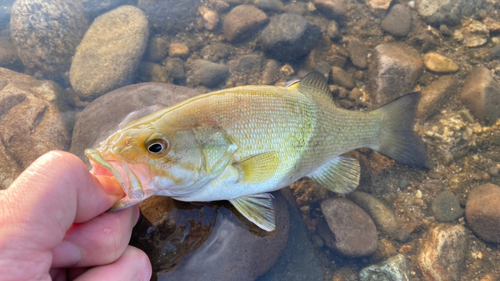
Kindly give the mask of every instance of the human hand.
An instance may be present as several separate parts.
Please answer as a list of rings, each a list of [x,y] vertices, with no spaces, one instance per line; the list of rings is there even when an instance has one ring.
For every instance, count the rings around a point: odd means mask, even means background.
[[[124,195],[119,183],[106,176],[96,177],[90,174],[85,165],[80,159],[70,153],[59,151],[52,151],[42,156],[35,161],[5,190],[0,191],[0,280],[72,280],[77,277],[77,280],[149,280],[151,276],[151,265],[145,253],[138,249],[128,245],[132,230],[139,216],[139,207],[135,206],[113,213],[104,213]]]

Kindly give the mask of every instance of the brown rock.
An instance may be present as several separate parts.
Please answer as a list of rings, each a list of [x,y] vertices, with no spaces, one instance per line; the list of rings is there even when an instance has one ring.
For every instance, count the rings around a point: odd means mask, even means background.
[[[500,206],[498,202],[500,202],[500,187],[493,184],[487,183],[474,188],[470,194],[469,194],[466,206],[465,215],[468,223],[473,231],[482,239],[487,242],[500,243]]]
[[[331,68],[331,73],[332,79],[334,83],[345,88],[350,89],[354,88],[355,84],[353,78],[346,72],[341,68],[335,66]]]
[[[344,0],[314,0],[314,5],[321,11],[328,16],[328,17],[333,18],[345,15],[347,13],[348,7],[348,1]]]
[[[410,11],[408,7],[401,4],[397,4],[392,7],[390,11],[381,23],[381,28],[386,31],[393,35],[398,36],[406,36],[410,32],[412,23],[412,19]]]
[[[432,71],[440,73],[447,73],[454,72],[458,71],[459,68],[457,64],[452,60],[444,56],[437,53],[436,53],[431,52],[424,55],[424,64],[426,68]]]
[[[442,110],[444,106],[449,99],[456,91],[458,86],[456,80],[455,76],[441,76],[436,80],[432,82],[422,90],[422,94],[421,99],[418,106],[417,113],[417,118],[424,120],[429,118],[438,113]]]
[[[262,72],[261,84],[268,85],[270,85],[277,81],[279,77],[280,66],[278,62],[275,60],[271,59],[266,62],[266,63],[264,67],[263,74]]]
[[[369,48],[362,42],[358,40],[354,39],[355,40],[349,40],[348,47],[349,52],[350,54],[350,58],[353,64],[357,67],[363,69],[367,67],[367,60]]]
[[[169,45],[169,56],[172,57],[184,57],[188,55],[189,53],[189,47],[182,43],[173,43]]]
[[[225,17],[223,25],[223,29],[225,37],[228,41],[232,41],[236,39],[245,33],[262,25],[268,22],[270,20],[265,13],[254,6],[248,5],[239,5],[229,12],[229,14]]]

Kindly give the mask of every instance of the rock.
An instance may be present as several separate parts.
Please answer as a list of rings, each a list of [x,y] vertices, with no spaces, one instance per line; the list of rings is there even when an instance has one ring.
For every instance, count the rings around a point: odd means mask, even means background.
[[[344,198],[330,198],[321,202],[321,209],[330,229],[335,236],[335,249],[344,255],[350,257],[357,257],[368,256],[376,252],[378,244],[377,230],[371,218],[359,207],[350,201]]]
[[[9,37],[0,37],[0,66],[7,66],[11,67],[21,61],[17,53],[17,51],[11,38]]]
[[[372,60],[369,71],[370,78],[368,84],[369,92],[372,96],[376,104],[382,105],[394,99],[399,97],[412,90],[421,74],[423,69],[423,64],[419,54],[416,50],[406,45],[395,43],[379,44],[375,49],[375,53]]]
[[[228,41],[233,41],[237,39],[241,36],[247,33],[250,33],[261,26],[267,23],[269,19],[265,13],[254,6],[248,5],[240,5],[231,10],[227,15],[224,20],[223,27],[224,35]]]
[[[193,69],[192,75],[188,77],[187,83],[190,85],[200,85],[205,86],[211,88],[215,87],[221,83],[225,80],[229,73],[229,68],[224,65],[215,63],[205,60],[198,59],[193,62],[192,71]]]
[[[412,17],[409,8],[401,4],[397,4],[392,7],[390,11],[385,18],[381,21],[381,28],[385,31],[393,35],[398,36],[406,36],[410,32],[412,23]]]
[[[489,38],[489,30],[487,29],[486,25],[478,21],[473,21],[466,26],[460,29],[454,30],[453,35],[454,39],[460,42],[464,45],[468,47],[478,47],[483,45],[487,43]]]
[[[418,256],[418,263],[423,275],[425,279],[429,280],[456,281],[460,280],[460,271],[463,267],[465,259],[466,251],[468,244],[468,238],[464,227],[460,225],[455,225],[441,224],[432,228],[426,233],[422,239],[422,243],[420,252]]]
[[[372,9],[370,10],[382,10],[384,11],[388,9],[392,1],[393,0],[365,0],[366,4]]]
[[[213,45],[208,45],[204,47],[201,51],[201,57],[206,60],[208,60],[214,62],[218,61],[222,59],[225,59],[230,56],[232,48],[231,46],[224,44],[215,44]]]
[[[201,14],[204,21],[204,26],[207,30],[211,31],[215,29],[219,21],[219,16],[217,12],[208,8],[209,7],[203,6],[198,8],[198,10],[200,14]]]
[[[181,59],[177,58],[168,58],[164,61],[165,69],[166,71],[169,76],[175,79],[185,79],[184,63]]]
[[[376,281],[381,280],[388,281],[392,281],[409,280],[408,278],[411,276],[410,267],[408,259],[402,254],[397,255],[393,256],[384,261],[380,263],[363,268],[360,272],[360,281]]]
[[[418,119],[425,120],[440,112],[453,94],[455,94],[458,87],[457,82],[455,76],[449,75],[445,76],[442,76],[432,82],[424,88],[421,92],[421,98],[418,105],[417,114]]]
[[[340,35],[340,29],[338,23],[335,21],[330,21],[327,27],[327,32],[326,32],[329,38],[333,40],[334,39],[338,38]]]
[[[482,22],[486,25],[486,28],[491,32],[496,32],[500,31],[500,22],[497,21],[490,17],[486,17]]]
[[[379,244],[378,248],[376,252],[372,257],[373,262],[374,261],[380,261],[385,259],[396,254],[397,253],[395,248],[391,241],[384,238],[383,238],[379,240]]]
[[[427,23],[436,25],[443,24],[451,25],[452,26],[459,23],[463,14],[461,12],[464,5],[465,0],[421,0],[417,2],[417,9],[419,14]]]
[[[500,59],[500,45],[496,45],[489,49],[489,51],[487,53],[488,57],[486,58],[492,60],[499,59]]]
[[[102,14],[123,4],[124,1],[120,0],[108,0],[104,1],[100,0],[81,0],[78,2],[81,2],[87,15],[92,19]]]
[[[444,191],[434,198],[432,202],[432,209],[435,219],[439,222],[452,222],[462,216],[464,213],[463,209],[460,207],[460,203],[457,197],[450,191]]]
[[[471,72],[465,81],[460,97],[462,102],[483,124],[490,125],[494,124],[500,117],[500,85],[491,77],[490,72],[487,68],[479,66],[472,69]]]
[[[270,85],[277,81],[279,77],[280,66],[278,62],[275,60],[269,59],[266,63],[263,71],[261,80],[261,84],[268,85]]]
[[[139,0],[137,3],[137,7],[145,13],[150,24],[154,30],[160,33],[164,33],[168,31],[174,33],[183,31],[192,24],[197,14],[199,6],[201,2],[198,0]]]
[[[70,110],[66,104],[63,90],[56,84],[50,81],[39,81],[32,77],[0,67],[0,160],[0,189],[6,189],[14,179],[38,157],[51,150],[68,150],[70,142],[70,131],[74,121],[75,112]]]
[[[392,210],[387,207],[380,201],[371,195],[363,192],[355,191],[348,195],[348,198],[366,211],[371,217],[374,221],[377,226],[377,228],[383,235],[388,236],[389,239],[395,239],[399,241],[406,241],[409,237],[409,233],[403,228],[401,223],[395,215]]]
[[[348,1],[344,0],[314,0],[314,5],[327,16],[327,17],[332,18],[340,17],[346,14],[348,9]]]
[[[284,198],[279,192],[275,192],[274,206],[276,213],[276,233],[262,237],[262,232],[258,231],[258,235],[249,231],[248,225],[255,231],[254,225],[244,219],[236,210],[232,211],[224,207],[219,208],[219,212],[216,223],[205,243],[195,251],[183,257],[179,262],[178,266],[171,271],[158,275],[158,280],[197,281],[210,280],[227,281],[238,280],[247,281],[254,280],[269,270],[279,257],[286,245],[290,228],[289,215]]]
[[[487,242],[500,243],[500,205],[498,204],[500,197],[500,187],[493,184],[487,183],[474,188],[469,195],[467,201],[465,212],[467,222],[473,231],[482,239]]]
[[[254,3],[256,7],[264,11],[271,12],[275,12],[275,13],[284,11],[285,7],[283,3],[279,0],[255,0]]]
[[[147,18],[141,10],[132,6],[122,6],[114,10],[102,15],[95,19],[76,51],[70,70],[70,83],[77,94],[84,100],[91,100],[111,90],[131,83],[140,60],[145,50],[149,35]]]
[[[196,250],[208,239],[217,219],[217,207],[214,205],[202,204],[193,204],[185,202],[176,201],[169,197],[159,196],[154,196],[140,203],[141,213],[141,217],[133,230],[130,245],[131,245],[143,250],[148,256],[152,264],[153,272],[159,274],[173,269],[178,263],[181,258],[185,255]]]
[[[251,54],[247,55],[244,55],[238,58],[236,62],[236,66],[235,66],[233,71],[238,74],[241,75],[251,75],[257,73],[261,73],[262,66],[263,62],[263,57],[255,54]]]
[[[307,4],[303,2],[291,2],[291,3],[287,5],[285,9],[287,13],[295,14],[300,15],[304,15],[307,10]]]
[[[348,266],[345,266],[334,272],[333,281],[358,281],[358,279],[357,275],[352,268]]]
[[[354,39],[353,40],[349,40],[348,44],[348,48],[350,56],[351,62],[357,67],[362,69],[366,68],[368,64],[367,61],[368,53],[369,49],[367,45],[358,40]]]
[[[169,56],[172,57],[186,57],[188,54],[189,56],[189,47],[182,43],[173,43],[169,45]]]
[[[165,58],[169,49],[169,45],[167,40],[165,38],[161,37],[154,37],[149,41],[146,52],[146,56],[148,60],[154,62],[158,62]]]
[[[81,2],[76,0],[17,0],[12,7],[10,30],[13,41],[17,49],[19,57],[25,66],[30,70],[43,72],[45,76],[53,78],[62,78],[61,74],[65,73],[70,67],[72,57],[75,53],[76,48],[82,39],[88,27],[88,20],[86,16]]]
[[[447,73],[454,72],[458,71],[458,65],[452,60],[440,54],[431,52],[424,55],[424,64],[426,68],[432,71],[440,73]]]
[[[346,72],[341,68],[335,66],[331,68],[332,81],[333,79],[334,83],[342,87],[344,87],[348,89],[352,89],[355,86],[353,78]]]
[[[310,23],[302,16],[294,14],[285,13],[273,17],[268,25],[261,33],[260,38],[263,48],[267,55],[278,60],[291,61],[297,60],[305,55],[313,48],[320,36],[321,32],[320,28],[316,25]]]
[[[89,166],[89,162],[83,151],[88,148],[95,148],[103,140],[119,129],[119,125],[131,112],[135,117],[135,119],[145,116],[165,107],[171,106],[199,94],[196,90],[171,84],[157,83],[140,83],[117,89],[106,94],[96,99],[92,102],[79,114],[74,128],[72,142],[70,152],[77,155]]]
[[[138,75],[137,80],[141,82],[151,82],[166,83],[171,82],[168,73],[164,67],[158,64],[150,62],[141,62],[139,65],[138,71]]]

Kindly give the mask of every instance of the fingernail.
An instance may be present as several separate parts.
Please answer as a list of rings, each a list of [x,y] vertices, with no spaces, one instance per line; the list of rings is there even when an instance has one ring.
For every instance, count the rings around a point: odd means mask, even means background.
[[[76,264],[81,260],[82,256],[81,249],[74,243],[70,241],[64,240],[52,250],[53,260],[52,267],[63,267],[72,266]]]

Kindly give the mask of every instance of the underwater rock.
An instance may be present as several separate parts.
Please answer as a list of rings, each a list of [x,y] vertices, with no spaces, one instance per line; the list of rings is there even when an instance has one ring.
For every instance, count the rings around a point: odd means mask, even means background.
[[[348,44],[348,48],[351,62],[357,67],[362,69],[366,68],[368,64],[367,60],[369,48],[367,45],[360,41],[356,39],[352,39],[354,40],[349,40]]]
[[[189,51],[190,53],[189,47],[182,43],[173,43],[169,45],[169,56],[172,57],[185,57],[189,55]]]
[[[255,6],[264,11],[271,12],[280,12],[284,11],[285,7],[283,3],[279,0],[255,0],[254,2]]]
[[[212,45],[207,45],[202,49],[200,54],[203,59],[208,60],[214,62],[216,62],[222,59],[229,57],[233,48],[232,46],[225,44],[214,44]]]
[[[417,112],[417,119],[425,120],[440,112],[453,94],[456,94],[458,86],[455,76],[449,75],[446,76],[442,76],[432,82],[421,90],[421,99],[419,102]]]
[[[487,183],[474,188],[468,196],[465,213],[466,219],[472,230],[482,239],[487,242],[500,243],[500,206],[498,202],[500,202],[500,187],[493,184]]]
[[[147,47],[145,57],[146,55],[147,60],[154,62],[158,62],[165,58],[169,50],[169,43],[166,38],[162,37],[155,37],[150,39]]]
[[[406,36],[410,32],[412,23],[412,19],[411,14],[409,8],[405,6],[400,4],[395,4],[391,9],[385,18],[381,21],[381,28],[385,31],[393,35],[398,36]]]
[[[259,55],[253,54],[247,54],[249,55],[244,55],[239,57],[236,61],[236,64],[233,70],[233,72],[239,75],[247,75],[260,74],[262,71],[263,57]]]
[[[344,198],[330,198],[321,202],[321,210],[331,230],[335,236],[334,241],[335,249],[344,255],[350,257],[358,257],[369,256],[376,252],[378,245],[377,229],[369,215],[365,213],[362,209],[352,202]]]
[[[156,63],[150,62],[140,62],[138,69],[138,74],[137,81],[146,82],[150,82],[167,83],[172,82],[173,79],[169,79],[169,76],[166,68]]]
[[[452,222],[460,217],[464,214],[464,210],[460,206],[458,198],[450,191],[444,191],[434,198],[432,202],[432,209],[435,219],[440,222]]]
[[[187,82],[190,85],[196,86],[199,85],[205,86],[211,88],[215,87],[222,83],[225,80],[229,73],[229,69],[226,65],[214,63],[206,60],[197,59],[192,64],[192,74],[188,77]]]
[[[262,72],[261,84],[266,85],[270,85],[277,81],[279,78],[280,65],[279,64],[276,60],[271,59],[266,62],[266,63],[264,67],[263,74]]]
[[[460,29],[455,30],[453,34],[454,39],[460,42],[464,45],[468,47],[478,47],[483,45],[487,43],[489,38],[489,31],[486,25],[481,22],[477,21],[473,21],[464,27]]]
[[[428,23],[437,25],[441,24],[454,25],[459,23],[461,19],[463,6],[465,1],[463,0],[421,0],[417,2],[417,9],[420,16]]]
[[[381,232],[381,234],[388,236],[389,238],[393,238],[399,241],[406,241],[409,237],[409,233],[403,228],[401,223],[392,210],[387,207],[380,201],[378,199],[367,193],[356,191],[349,194],[348,198],[366,211],[371,217],[377,226],[377,230]]]
[[[344,0],[314,0],[314,5],[327,16],[327,17],[332,18],[340,17],[346,14],[348,9],[348,1]]]
[[[89,25],[87,17],[80,1],[74,0],[16,0],[12,8],[10,27],[11,36],[18,51],[19,56],[24,65],[30,70],[43,72],[46,77],[59,78],[69,69],[72,57],[75,53],[76,48],[82,39]]]
[[[491,77],[490,72],[486,67],[479,66],[472,69],[464,84],[460,97],[462,102],[483,124],[492,125],[500,118],[500,85]]]
[[[198,10],[203,19],[204,28],[210,31],[214,30],[217,26],[219,21],[219,15],[216,11],[212,10],[205,6],[201,6]]]
[[[269,21],[269,19],[265,13],[254,6],[248,5],[239,5],[230,11],[224,20],[223,27],[224,35],[228,41],[233,41],[237,39],[247,33],[251,33],[255,29],[263,25]]]
[[[379,245],[377,250],[373,256],[372,255],[372,260],[376,262],[381,261],[387,258],[396,254],[397,253],[395,248],[391,241],[387,239],[383,238],[379,240]]]
[[[332,39],[332,40],[337,38],[340,37],[340,28],[337,22],[332,20],[332,21],[329,22],[326,33],[329,38]]]
[[[20,64],[20,59],[18,55],[17,51],[11,38],[9,37],[0,37],[0,66],[8,66],[11,68],[15,65]]]
[[[91,100],[111,90],[131,83],[140,60],[145,50],[149,34],[149,29],[147,18],[141,10],[132,6],[123,6],[100,16],[94,20],[77,49],[70,70],[70,83],[77,94],[84,100]]]
[[[437,53],[430,52],[430,53],[425,54],[423,59],[425,67],[430,70],[435,72],[442,73],[456,72],[459,68],[457,64],[452,60],[444,56]]]
[[[360,281],[376,281],[380,280],[389,281],[393,281],[408,280],[411,275],[409,263],[408,259],[402,254],[397,255],[393,256],[384,261],[380,263],[363,268],[360,272]]]
[[[368,88],[376,104],[382,105],[394,99],[399,97],[412,90],[416,82],[422,73],[423,68],[423,64],[419,54],[416,50],[406,45],[397,43],[385,43],[377,46],[370,66]]]
[[[141,83],[120,88],[103,95],[92,102],[78,115],[74,129],[70,152],[77,155],[89,166],[88,158],[84,154],[84,150],[88,148],[94,148],[98,146],[99,142],[105,139],[118,130],[121,122],[131,113],[136,119],[152,113],[157,110],[176,104],[184,100],[199,94],[196,90],[189,88],[171,84],[157,83]],[[128,118],[131,121],[135,118]]]
[[[303,17],[299,15],[286,13],[272,17],[267,27],[260,33],[260,38],[263,48],[267,55],[278,60],[291,61],[299,59],[308,53],[315,45],[321,34],[321,29],[316,25],[310,23]]]
[[[168,58],[163,61],[165,66],[165,69],[168,75],[174,79],[185,79],[184,62],[179,58]]]
[[[32,77],[3,68],[0,69],[0,189],[7,188],[23,169],[27,167],[38,157],[51,150],[68,150],[70,142],[70,128],[74,120],[75,112],[71,111],[64,102],[64,91],[52,81],[39,81]]]
[[[82,0],[78,1],[81,2],[87,15],[92,19],[106,12],[119,6],[119,5],[123,5],[124,0],[108,0],[104,1],[100,0]]]
[[[175,33],[178,32],[183,31],[188,27],[195,22],[198,10],[198,7],[202,2],[198,0],[139,0],[137,3],[137,7],[145,13],[149,22],[153,29],[159,33],[164,33],[167,31]]]
[[[365,0],[366,3],[371,9],[373,11],[381,10],[384,11],[388,9],[392,1],[393,0]]]
[[[463,267],[465,259],[466,251],[468,244],[468,238],[464,227],[460,225],[441,224],[432,228],[426,233],[422,239],[422,244],[418,259],[418,263],[423,275],[426,280],[456,281],[460,280],[460,271]]]
[[[341,68],[335,66],[331,68],[331,74],[333,82],[338,85],[345,88],[350,89],[354,88],[355,84],[354,80],[351,75],[350,75]]]
[[[212,230],[208,239],[195,251],[184,256],[173,270],[158,275],[158,280],[195,281],[215,280],[222,281],[231,281],[236,280],[247,281],[254,280],[269,270],[281,254],[287,243],[290,226],[289,215],[286,203],[279,191],[272,193],[275,197],[274,204],[276,215],[276,233],[268,233],[260,229],[245,219],[235,210],[231,211],[225,207],[220,207],[216,223]]]

